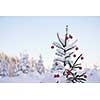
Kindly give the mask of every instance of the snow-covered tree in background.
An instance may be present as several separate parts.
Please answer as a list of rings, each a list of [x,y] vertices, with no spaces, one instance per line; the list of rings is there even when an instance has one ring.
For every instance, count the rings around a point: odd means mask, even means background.
[[[17,61],[16,57],[10,57],[10,62],[9,75],[11,77],[16,76],[17,66]]]
[[[30,65],[28,59],[28,54],[21,54],[20,57],[19,62],[17,66],[18,68],[17,73],[21,73],[20,72],[27,74],[30,70]]]
[[[53,50],[56,46],[57,50],[56,48],[56,53],[55,53],[58,57],[54,60],[55,62],[55,66],[54,70],[56,68],[57,71],[58,69],[63,71],[63,74],[66,78],[66,82],[70,83],[71,82],[75,83],[78,82],[80,83],[81,81],[82,83],[86,81],[87,75],[86,77],[86,73],[78,73],[77,69],[81,70],[82,69],[81,65],[82,67],[81,63],[78,63],[79,60],[83,60],[84,58],[82,54],[81,53],[78,57],[75,53],[75,51],[77,51],[79,49],[76,45],[77,40],[76,40],[72,42],[69,41],[73,39],[73,36],[70,34],[68,34],[68,25],[66,25],[66,33],[63,40],[62,38],[61,38],[57,32],[57,37],[59,41],[59,43],[57,42],[53,42],[53,45],[51,47]],[[54,77],[61,77],[59,76],[61,75],[58,74],[54,75]],[[74,60],[70,59],[73,58],[72,57],[77,59]],[[59,63],[60,61],[60,67],[59,65],[58,61]]]
[[[35,61],[33,57],[32,57],[30,61],[31,67],[31,71],[34,72],[35,70],[36,59]]]
[[[39,59],[35,66],[36,70],[39,74],[45,73],[45,69],[43,63],[42,56],[40,54]]]
[[[6,60],[0,59],[0,76],[3,77],[8,76],[9,75],[8,68],[8,62]]]

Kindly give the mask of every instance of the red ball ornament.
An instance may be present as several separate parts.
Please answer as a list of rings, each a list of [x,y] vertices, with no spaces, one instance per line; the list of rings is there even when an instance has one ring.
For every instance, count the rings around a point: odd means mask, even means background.
[[[76,47],[75,50],[78,50],[80,48]]]
[[[81,60],[85,59],[83,58],[85,57],[81,57]]]
[[[55,48],[53,47],[55,46],[51,46],[51,49]]]
[[[68,36],[67,37],[66,35],[65,40],[68,40]]]
[[[58,76],[54,75],[54,79],[55,78]]]
[[[74,37],[71,35],[69,35],[69,38],[72,39]]]
[[[76,54],[74,54],[73,57],[76,57]]]
[[[87,78],[87,75],[84,75],[84,78]]]
[[[68,70],[66,72],[67,75],[70,75],[71,72]]]
[[[54,77],[55,78],[57,78],[61,76],[59,74],[55,74]]]
[[[82,67],[79,67],[80,70],[82,70]]]
[[[60,77],[58,73],[56,76],[57,78]]]
[[[55,65],[58,66],[58,63],[56,61]]]

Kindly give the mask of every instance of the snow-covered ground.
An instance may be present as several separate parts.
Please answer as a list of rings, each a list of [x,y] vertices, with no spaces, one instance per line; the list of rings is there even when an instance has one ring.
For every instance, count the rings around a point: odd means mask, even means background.
[[[96,68],[92,69],[87,69],[87,74],[88,78],[87,76],[87,81],[85,82],[90,83],[100,83],[100,69],[97,70]]]
[[[18,76],[14,77],[6,77],[0,78],[0,83],[56,83],[56,81],[58,81],[62,83],[65,83],[65,77],[61,76],[60,78],[54,78],[54,74],[49,71],[45,73],[41,74],[40,74],[36,71],[32,72],[31,72],[27,74],[23,74],[23,73]],[[100,70],[98,70],[94,68],[95,69],[85,69],[86,73],[87,71],[87,77],[88,75],[86,83],[99,83],[100,81]]]

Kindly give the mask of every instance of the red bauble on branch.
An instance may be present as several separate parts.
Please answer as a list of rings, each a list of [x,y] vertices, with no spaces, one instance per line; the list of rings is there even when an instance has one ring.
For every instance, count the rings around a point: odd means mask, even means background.
[[[83,58],[85,57],[81,57],[81,60],[85,59]]]
[[[87,78],[87,75],[84,75],[84,78]]]
[[[70,34],[69,37],[71,39],[74,37]]]
[[[56,76],[57,78],[60,77],[58,73]]]
[[[79,67],[80,70],[82,70],[82,67]]]
[[[58,63],[56,61],[55,66],[58,66]]]
[[[54,49],[54,46],[51,46],[51,49]]]
[[[76,54],[74,54],[73,57],[76,57]]]
[[[56,75],[54,75],[54,78],[56,78]]]
[[[80,48],[76,47],[75,50],[78,50]]]
[[[68,37],[66,33],[65,38],[65,40],[68,40]]]
[[[66,75],[70,75],[71,74],[70,70],[67,70],[66,73]]]
[[[59,78],[61,76],[59,74],[55,74],[54,77],[55,78]]]

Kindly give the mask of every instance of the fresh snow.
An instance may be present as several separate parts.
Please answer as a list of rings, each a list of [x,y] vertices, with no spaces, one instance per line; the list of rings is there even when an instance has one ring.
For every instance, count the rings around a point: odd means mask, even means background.
[[[88,69],[87,72],[87,77],[88,75],[87,80],[86,82],[89,83],[100,83],[100,70],[98,70],[94,68],[95,69]]]

